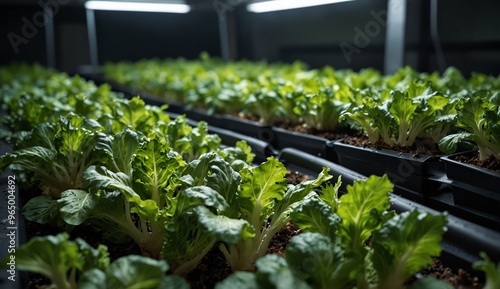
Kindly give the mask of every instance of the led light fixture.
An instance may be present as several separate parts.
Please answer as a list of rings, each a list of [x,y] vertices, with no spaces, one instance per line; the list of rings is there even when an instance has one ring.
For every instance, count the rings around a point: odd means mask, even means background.
[[[253,3],[247,5],[247,11],[252,12],[259,13],[275,11],[292,9],[323,5],[343,2],[352,1],[354,0],[272,0],[270,1],[265,1]]]
[[[128,11],[145,12],[153,12],[176,13],[186,13],[190,11],[190,6],[186,4],[169,2],[170,3],[146,2],[132,2],[106,1],[87,1],[85,4],[85,9],[96,10]]]

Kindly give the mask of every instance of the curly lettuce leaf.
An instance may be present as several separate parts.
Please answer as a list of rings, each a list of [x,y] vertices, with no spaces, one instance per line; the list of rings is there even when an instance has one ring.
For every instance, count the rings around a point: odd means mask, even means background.
[[[358,274],[363,267],[359,265],[364,261],[354,254],[348,257],[342,247],[338,245],[338,240],[333,240],[326,236],[316,233],[311,233],[307,232],[293,237],[287,247],[285,258],[294,275],[307,282],[313,288],[319,288],[323,289],[334,288],[342,289],[352,288]]]
[[[339,230],[339,235],[341,236],[343,244],[351,251],[359,251],[375,230],[379,229],[382,224],[383,218],[383,213],[390,208],[389,193],[393,190],[393,185],[385,174],[383,177],[371,176],[366,180],[358,181],[347,187],[347,193],[340,198],[341,204],[337,212],[342,221]]]
[[[441,251],[441,247],[440,243],[443,235],[446,230],[447,218],[447,213],[436,215],[416,211],[406,212],[392,218],[381,226],[382,227],[374,233],[371,242],[373,253],[372,257],[373,265],[378,274],[379,281],[378,288],[402,288],[405,281],[416,272],[428,266],[433,262],[432,258],[440,255]]]

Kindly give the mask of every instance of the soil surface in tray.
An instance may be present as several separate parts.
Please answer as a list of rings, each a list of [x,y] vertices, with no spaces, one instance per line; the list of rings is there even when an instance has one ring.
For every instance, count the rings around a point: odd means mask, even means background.
[[[465,163],[473,165],[490,170],[495,171],[500,173],[500,159],[498,159],[492,156],[484,160],[480,160],[478,151],[477,152],[473,154],[468,156],[463,155],[459,156],[456,157],[455,160]]]
[[[312,128],[308,127],[304,124],[300,124],[292,125],[288,123],[282,121],[278,121],[272,124],[275,126],[289,131],[300,133],[312,135],[324,138],[330,140],[337,140],[352,136],[361,136],[362,134],[361,132],[351,129],[347,127],[339,126],[336,132],[330,132],[322,131]],[[238,117],[242,119],[258,122],[260,118],[240,113],[232,116]]]
[[[190,284],[192,289],[212,289],[220,281],[224,279],[231,274],[231,270],[222,253],[216,246],[201,261],[197,268],[188,274],[186,279]],[[432,265],[418,273],[414,277],[410,282],[415,279],[430,276],[443,280],[452,285],[458,289],[478,289],[483,288],[483,284],[480,283],[477,278],[462,270],[455,272],[444,266],[443,266],[437,258]],[[86,240],[91,246],[96,247],[100,244],[107,245],[111,260],[113,260],[125,255],[134,254],[140,255],[140,249],[132,242],[118,246],[111,243],[103,239],[101,234],[97,233],[89,226],[77,226],[71,233],[72,238],[79,237]],[[270,243],[267,253],[271,253],[284,255],[286,247],[291,237],[301,233],[301,230],[291,223],[289,223],[276,234]],[[33,237],[59,233],[58,229],[49,225],[43,225],[33,222],[27,221],[27,238],[29,239]],[[45,287],[49,284],[49,280],[38,274],[29,273],[29,280],[28,289],[40,289]],[[287,172],[288,183],[295,184],[308,180],[310,178],[297,172]],[[35,190],[30,194],[24,194],[25,198],[28,195],[35,195],[39,193]]]
[[[386,149],[400,152],[405,153],[421,155],[438,156],[444,155],[439,149],[436,143],[429,139],[417,139],[412,147],[406,146],[401,146],[389,145],[379,140],[374,144],[371,143],[365,135],[361,135],[359,136],[351,136],[344,138],[343,143],[365,148],[368,147],[379,149]]]

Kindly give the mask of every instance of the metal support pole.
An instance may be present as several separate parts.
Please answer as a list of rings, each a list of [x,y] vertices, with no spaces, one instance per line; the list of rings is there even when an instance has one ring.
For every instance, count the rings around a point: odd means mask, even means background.
[[[219,31],[220,39],[221,51],[222,59],[225,61],[230,61],[231,59],[230,55],[230,51],[229,32],[228,21],[226,13],[222,13],[219,17]]]
[[[384,74],[394,74],[399,68],[403,67],[404,63],[405,39],[406,8],[406,0],[388,0],[387,26],[386,27],[385,55],[384,64]]]
[[[90,59],[90,63],[92,68],[94,72],[98,71],[99,66],[98,55],[97,37],[94,10],[88,9],[86,9],[87,25],[89,45]]]
[[[438,18],[438,0],[431,0],[430,15],[431,36],[435,52],[437,64],[439,70],[442,74],[446,68],[446,65],[442,48],[441,43],[439,37],[437,20]]]
[[[46,22],[45,25],[45,36],[46,50],[46,54],[47,66],[54,68],[56,67],[56,61],[55,42],[54,19],[53,10],[49,7],[44,7],[44,13]]]

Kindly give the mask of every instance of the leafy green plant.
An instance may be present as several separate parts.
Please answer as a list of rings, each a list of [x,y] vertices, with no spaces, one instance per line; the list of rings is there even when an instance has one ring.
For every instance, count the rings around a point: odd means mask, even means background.
[[[334,186],[325,187],[319,195],[315,193],[309,195],[292,211],[291,220],[305,232],[292,238],[287,247],[284,258],[267,256],[257,261],[257,270],[255,274],[238,272],[221,283],[218,288],[223,288],[242,281],[248,282],[250,288],[257,288],[253,284],[261,285],[265,288],[279,288],[268,275],[264,276],[261,271],[271,271],[278,276],[286,274],[288,280],[300,288],[406,288],[404,284],[411,275],[432,263],[432,257],[439,256],[441,249],[440,242],[446,227],[446,213],[434,215],[417,211],[406,212],[398,215],[388,210],[390,205],[389,194],[393,187],[387,177],[372,176],[366,180],[356,182],[347,188],[347,194],[328,204],[323,200],[335,200],[337,193]],[[275,265],[266,270],[258,266],[272,259]],[[418,283],[413,288],[420,288],[422,282],[428,282],[442,286],[440,282],[426,280]],[[263,284],[272,284],[267,287]]]
[[[143,256],[131,255],[121,257],[110,263],[106,245],[100,245],[95,249],[82,239],[69,240],[68,234],[62,233],[54,236],[35,237],[22,246],[16,248],[15,254],[7,256],[15,256],[15,260],[17,269],[40,274],[46,277],[51,281],[50,288],[65,289],[111,289],[156,288],[160,289],[175,288],[186,289],[190,287],[187,282],[179,276],[165,275],[169,268],[168,264],[164,261],[158,261]]]
[[[348,103],[351,99],[351,95],[350,88],[345,85],[322,86],[314,93],[303,94],[302,96],[295,99],[296,105],[293,110],[295,114],[300,115],[308,127],[321,131],[335,131],[339,123],[339,118],[342,112],[348,107]]]
[[[77,76],[69,77],[65,74],[55,72],[51,70],[42,70],[37,66],[20,66],[22,71],[26,73],[24,78],[19,76],[19,80],[4,85],[0,88],[4,102],[2,104],[2,108],[9,111],[9,113],[1,117],[1,123],[9,127],[11,131],[3,131],[8,136],[12,136],[12,133],[23,131],[29,131],[38,125],[44,122],[53,122],[58,120],[62,116],[66,116],[72,113],[85,116],[92,119],[96,119],[111,111],[107,105],[111,102],[117,102],[120,98],[119,94],[110,91],[110,87],[107,85],[96,86],[92,82],[88,82]],[[39,72],[39,78],[31,79],[30,73]],[[28,67],[31,67],[31,72],[28,72]],[[12,67],[13,73],[17,70]]]
[[[480,90],[470,95],[466,98],[461,100],[458,106],[458,114],[456,126],[466,131],[445,136],[439,143],[439,148],[446,153],[452,153],[456,151],[458,143],[463,140],[469,140],[475,142],[478,148],[479,156],[482,161],[490,156],[500,159],[500,103],[498,103],[498,93],[493,94],[488,91]]]
[[[87,168],[93,164],[105,164],[112,154],[111,145],[111,139],[105,134],[101,132],[103,128],[95,121],[69,113],[68,117],[61,117],[56,123],[46,122],[38,125],[18,143],[18,150],[0,157],[0,171],[10,167],[16,172],[28,174],[30,182],[39,183],[45,195],[55,199],[59,197],[63,190],[81,188],[83,183],[82,175]]]
[[[83,190],[68,190],[62,193],[61,197],[57,202],[57,207],[64,222],[75,226],[87,222],[102,230],[106,238],[119,242],[131,237],[138,244],[144,255],[166,259],[172,266],[175,273],[184,274],[193,269],[203,257],[214,245],[217,240],[231,238],[231,230],[245,225],[243,221],[226,217],[213,217],[211,210],[220,212],[232,210],[224,198],[232,195],[239,184],[240,176],[233,169],[231,164],[225,161],[223,157],[214,152],[207,153],[187,164],[180,155],[169,148],[168,143],[153,139],[140,143],[131,160],[132,173],[128,175],[122,172],[114,172],[102,166],[91,166],[85,171]],[[242,150],[238,153],[247,156]]]
[[[315,189],[331,178],[326,168],[318,175],[317,179],[304,182],[295,186],[286,184],[286,170],[281,162],[271,157],[267,161],[256,167],[246,167],[240,171],[242,180],[237,190],[237,194],[226,200],[231,208],[237,208],[222,214],[231,218],[238,218],[245,221],[245,225],[241,231],[235,231],[233,240],[223,243],[219,247],[233,270],[252,270],[257,259],[264,255],[273,236],[290,221],[290,214],[304,199],[309,194]]]
[[[365,92],[366,97],[360,106],[353,107],[342,114],[341,119],[348,119],[357,123],[364,131],[367,135],[369,140],[373,144],[380,140],[389,145],[412,146],[418,137],[432,136],[434,141],[438,141],[442,137],[448,132],[455,118],[456,113],[455,108],[456,100],[442,95],[431,88],[428,84],[414,81],[402,90],[395,90],[378,92],[369,90]],[[375,95],[379,92],[379,96]]]

